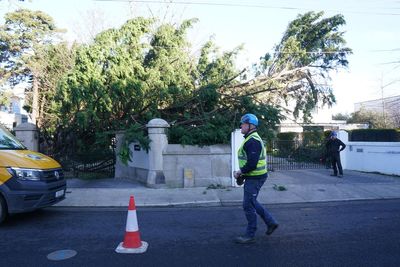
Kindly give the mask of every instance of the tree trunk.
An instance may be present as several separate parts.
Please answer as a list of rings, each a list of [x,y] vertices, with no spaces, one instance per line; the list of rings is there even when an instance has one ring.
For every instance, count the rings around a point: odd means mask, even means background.
[[[39,116],[39,93],[38,82],[35,74],[33,74],[33,78],[32,91],[33,95],[32,96],[32,122],[37,125],[37,121]]]

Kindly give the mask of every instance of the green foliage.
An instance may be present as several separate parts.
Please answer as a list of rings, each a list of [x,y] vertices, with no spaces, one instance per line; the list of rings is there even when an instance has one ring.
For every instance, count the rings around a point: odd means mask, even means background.
[[[212,189],[227,189],[227,187],[223,185],[219,184],[211,184],[206,188],[207,190]]]
[[[110,137],[115,131],[128,129],[120,156],[126,163],[131,155],[126,144],[135,140],[140,142],[143,147],[148,148],[148,139],[143,133],[144,125],[151,119],[158,117],[170,122],[169,143],[204,145],[229,142],[231,131],[238,127],[241,114],[254,113],[260,120],[259,132],[267,141],[273,139],[275,127],[283,117],[281,104],[293,101],[297,104],[293,114],[298,117],[302,112],[304,119],[310,118],[311,110],[321,103],[330,104],[334,102],[331,89],[318,81],[329,79],[328,71],[347,66],[346,56],[352,51],[344,46],[345,42],[338,28],[346,23],[341,15],[323,19],[321,13],[305,13],[289,24],[288,28],[273,55],[266,54],[256,66],[254,75],[246,70],[237,70],[235,60],[242,47],[221,53],[211,40],[205,43],[197,57],[191,56],[186,34],[196,20],[183,21],[181,25],[162,24],[157,27],[154,19],[136,18],[128,21],[119,28],[102,31],[90,45],[75,46],[70,50],[63,44],[48,46],[57,31],[51,18],[42,13],[19,11],[0,31],[6,42],[1,42],[1,58],[10,61],[19,59],[23,64],[12,63],[12,68],[1,70],[12,74],[8,77],[22,77],[21,73],[32,78],[41,91],[40,113],[43,118],[40,122],[48,131],[48,136],[53,136],[59,152],[84,151],[95,151],[94,147],[101,147],[107,150],[110,146]],[[23,33],[12,25],[35,17],[40,19]],[[34,51],[34,57],[24,57],[22,51]],[[14,39],[18,40],[20,48],[14,51]],[[33,100],[28,105],[31,110],[35,109]],[[23,66],[23,71],[17,71],[17,66]]]
[[[174,143],[188,145],[210,145],[220,143],[228,143],[230,140],[230,133],[233,129],[231,124],[226,124],[226,118],[221,114],[215,114],[205,122],[198,125],[194,124],[190,125],[179,125],[171,127],[169,131],[169,142]]]
[[[273,187],[274,190],[279,191],[287,191],[287,189],[284,185],[280,185],[274,184]]]
[[[0,91],[0,106],[4,106],[8,107],[9,106],[12,94],[12,91],[10,90],[6,90],[4,91]]]
[[[74,62],[74,55],[76,47],[74,44],[70,49],[65,43],[54,44],[50,44],[36,49],[35,57],[31,64],[34,68],[39,89],[39,106],[37,124],[40,128],[42,134],[46,140],[52,139],[52,138],[56,132],[60,118],[59,110],[60,106],[56,96],[58,82],[73,68]],[[32,95],[27,95],[25,102],[26,104],[25,109],[32,110],[32,106],[33,102]]]
[[[345,120],[345,121],[349,120],[350,116],[349,114],[342,113],[339,113],[332,115],[332,119],[335,120]]]
[[[293,132],[282,132],[277,134],[277,139],[275,142],[275,146],[277,150],[275,153],[278,156],[283,157],[287,157],[287,156],[292,154],[295,150],[297,146],[296,138],[297,139],[299,135],[299,133]]]
[[[131,159],[132,154],[129,148],[129,145],[134,142],[138,142],[146,151],[148,151],[150,147],[150,141],[148,137],[145,133],[143,127],[142,127],[138,124],[134,124],[129,128],[125,131],[121,147],[119,154],[121,161],[125,164],[132,160]]]
[[[274,143],[275,149],[277,150],[273,151],[274,155],[280,157],[289,158],[297,162],[318,162],[323,154],[324,156],[325,143],[324,132],[318,127],[305,127],[305,131],[301,133],[291,132],[278,133],[278,138]]]
[[[13,85],[27,82],[28,85],[25,91],[25,104],[24,109],[31,113],[33,121],[38,126],[45,138],[48,146],[58,124],[57,118],[58,114],[57,105],[54,100],[55,88],[57,83],[65,73],[66,69],[71,65],[71,60],[67,61],[63,51],[69,51],[65,44],[53,45],[57,41],[57,33],[61,32],[56,27],[52,18],[43,12],[24,9],[20,9],[5,15],[5,24],[0,27],[0,59],[2,63],[0,66],[0,83],[5,84]]]
[[[377,142],[400,142],[400,132],[394,129],[355,129],[350,132],[349,140],[352,141]]]
[[[124,163],[126,166],[128,163],[131,159],[132,154],[129,148],[129,144],[126,144],[126,141],[121,147],[120,149],[119,156],[123,164]]]
[[[262,124],[260,131],[266,134],[266,138],[274,136],[272,130],[281,118],[279,109],[270,105],[261,105],[254,102],[254,98],[245,96],[233,101],[220,90],[222,85],[235,83],[233,77],[239,73],[235,70],[234,59],[239,49],[219,55],[211,41],[205,44],[197,61],[187,53],[188,44],[185,33],[195,20],[184,21],[178,28],[166,23],[153,30],[154,20],[137,18],[127,22],[119,29],[112,29],[99,34],[92,45],[79,47],[76,52],[74,68],[61,82],[57,93],[60,109],[63,130],[78,140],[85,140],[86,146],[90,146],[96,133],[129,128],[127,134],[132,133],[125,141],[120,156],[125,162],[131,157],[127,145],[131,140],[139,141],[144,148],[148,139],[139,137],[143,128],[137,126],[130,128],[131,124],[144,125],[151,119],[155,117],[163,118],[172,124],[169,133],[169,142],[198,145],[209,145],[219,143],[228,143],[230,139],[230,132],[237,127],[240,116],[246,112],[252,112],[258,115]]]
[[[381,112],[371,111],[362,109],[360,110],[355,112],[351,114],[349,120],[348,118],[347,123],[366,123],[370,126],[368,127],[374,129],[395,128],[395,124],[391,119],[387,117],[387,114],[382,114]]]
[[[309,146],[319,146],[323,141],[324,143],[325,138],[322,126],[321,129],[316,128],[312,130],[306,131],[305,130],[302,134],[303,142],[307,144]]]
[[[327,18],[322,18],[324,12],[309,12],[297,17],[294,21],[290,22],[284,35],[281,41],[275,48],[275,52],[273,55],[267,54],[261,58],[256,73],[258,80],[254,87],[255,91],[264,93],[265,97],[270,97],[271,101],[275,101],[279,103],[292,103],[296,106],[293,111],[295,118],[302,116],[304,122],[310,121],[311,113],[318,104],[326,105],[330,105],[336,101],[329,83],[329,71],[348,66],[347,55],[352,54],[351,49],[345,47],[344,33],[338,28],[346,24],[343,15],[337,15]]]
[[[54,35],[57,31],[56,27],[52,18],[43,12],[39,11],[33,11],[25,9],[20,9],[14,12],[8,13],[4,16],[5,24],[0,27],[0,60],[3,64],[0,65],[0,76],[3,83],[7,81],[13,84],[15,84],[30,78],[34,71],[30,65],[30,64],[35,56],[35,49],[51,42]]]
[[[299,134],[296,132],[281,132],[277,134],[277,136],[278,140],[283,141],[294,141]]]
[[[332,132],[332,130],[327,130],[323,132],[324,139],[327,140],[330,136]]]

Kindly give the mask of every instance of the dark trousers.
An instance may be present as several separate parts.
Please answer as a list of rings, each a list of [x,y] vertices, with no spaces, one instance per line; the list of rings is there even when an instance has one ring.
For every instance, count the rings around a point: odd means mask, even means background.
[[[335,153],[331,156],[332,166],[334,173],[334,175],[338,175],[338,169],[340,175],[343,175],[343,171],[340,158],[340,153],[338,152],[336,153]]]
[[[246,231],[246,236],[253,238],[257,229],[257,213],[268,227],[273,224],[277,224],[276,220],[272,216],[267,209],[262,206],[257,200],[258,195],[260,190],[262,186],[265,182],[266,178],[260,179],[246,179],[244,185],[244,192],[243,207],[248,224]]]

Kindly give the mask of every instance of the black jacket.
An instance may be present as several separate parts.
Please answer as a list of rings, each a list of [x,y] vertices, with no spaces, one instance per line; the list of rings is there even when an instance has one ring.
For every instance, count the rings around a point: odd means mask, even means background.
[[[329,139],[326,144],[327,154],[330,155],[334,155],[335,153],[339,153],[339,152],[344,150],[346,146],[340,139],[336,138],[334,139]]]

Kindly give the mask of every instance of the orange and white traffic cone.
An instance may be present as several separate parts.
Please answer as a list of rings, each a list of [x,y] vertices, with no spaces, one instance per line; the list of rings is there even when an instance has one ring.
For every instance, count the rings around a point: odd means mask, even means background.
[[[116,249],[116,253],[145,253],[148,247],[148,243],[141,240],[139,231],[138,227],[136,209],[133,195],[130,198],[127,217],[126,230],[124,241],[120,243]]]

